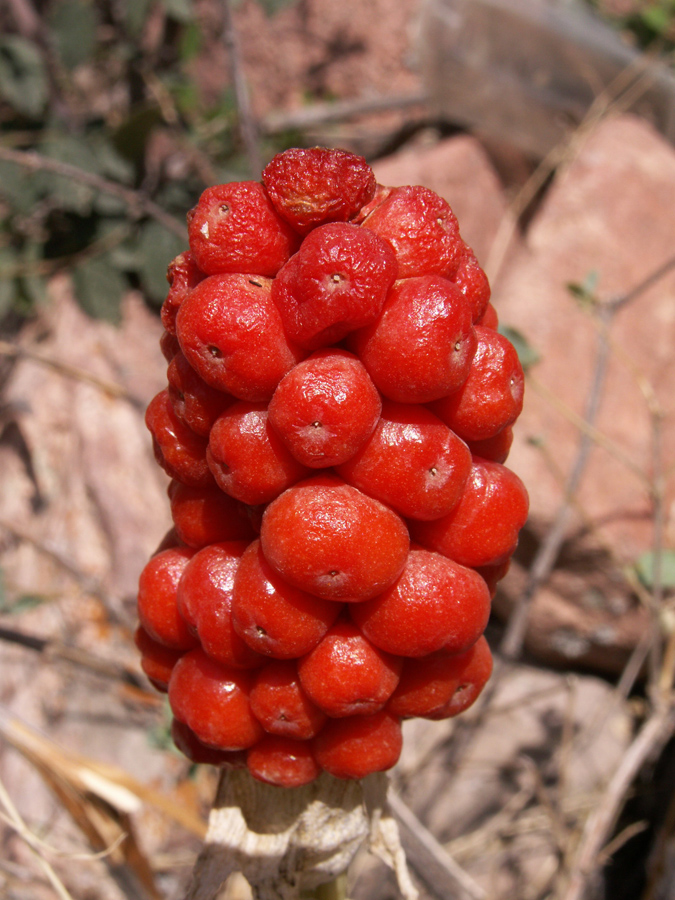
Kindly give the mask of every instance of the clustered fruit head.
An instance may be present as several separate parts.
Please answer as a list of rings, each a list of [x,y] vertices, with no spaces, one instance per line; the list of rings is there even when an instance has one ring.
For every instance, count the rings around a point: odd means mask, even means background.
[[[161,347],[168,364],[168,386],[151,401],[146,416],[157,461],[171,478],[169,495],[174,526],[143,571],[139,584],[137,644],[143,669],[156,689],[169,693],[175,745],[194,762],[247,768],[256,779],[286,787],[305,785],[324,770],[339,778],[357,779],[395,765],[401,750],[401,719],[418,716],[434,720],[454,716],[472,704],[491,674],[492,658],[483,634],[497,582],[506,572],[528,512],[527,492],[518,477],[504,466],[523,399],[523,372],[512,344],[499,333],[488,282],[446,201],[425,186],[381,187],[364,159],[346,151],[317,148],[287,150],[268,163],[261,180],[209,187],[188,217],[190,248],[169,265]]]

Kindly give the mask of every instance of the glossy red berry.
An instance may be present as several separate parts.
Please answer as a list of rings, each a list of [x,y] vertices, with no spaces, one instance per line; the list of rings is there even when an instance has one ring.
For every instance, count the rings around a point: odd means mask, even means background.
[[[337,473],[349,483],[390,506],[402,516],[424,520],[438,518],[448,513],[459,501],[471,469],[471,455],[467,446],[438,418],[423,406],[386,402],[375,430],[362,449],[345,463],[337,467]]]
[[[402,519],[387,507],[331,474],[304,480],[290,488],[268,506],[263,516],[260,535],[263,553],[270,565],[289,583],[319,597],[344,602],[359,602],[376,595],[393,583],[403,569],[409,546],[408,531]]]
[[[187,547],[176,547],[162,551],[153,556],[145,566],[140,576],[137,602],[138,614],[141,626],[150,638],[166,647],[177,650],[187,650],[196,646],[197,641],[179,611],[177,600],[178,583],[186,566],[195,552]]]
[[[223,666],[206,655],[199,647],[181,657],[174,667],[169,684],[169,701],[175,718],[187,725],[199,740],[210,747],[222,750],[242,750],[253,746],[263,735],[263,729],[251,712],[249,696],[253,678],[249,671]]]
[[[422,657],[438,651],[459,654],[475,643],[486,627],[490,612],[490,596],[485,581],[473,570],[458,564],[436,553],[415,549],[410,551],[403,573],[394,585],[373,599],[353,606],[350,611],[352,617],[361,630],[376,646],[389,653],[407,657]]]
[[[289,450],[300,463],[311,468],[325,468],[338,465],[351,458],[364,444],[375,428],[382,408],[381,398],[363,365],[354,355],[338,349],[318,351],[294,367],[280,382],[269,404],[269,422]]]
[[[315,647],[341,612],[341,604],[315,596],[287,583],[269,564],[262,553],[260,541],[254,541],[247,548],[238,567],[233,588],[233,624],[236,631],[247,644],[261,654],[279,659],[295,659],[305,654]]]
[[[265,730],[269,733],[301,740],[307,740],[315,736],[326,722],[326,715],[311,701],[300,683],[295,660],[272,660],[258,671],[250,696],[251,708],[254,714]]]
[[[250,648],[235,631],[232,621],[232,602],[234,581],[241,557],[248,543],[244,541],[231,541],[211,544],[198,551],[189,561],[184,570],[177,588],[177,600],[180,613],[190,629],[197,635],[204,651],[213,659],[225,665],[237,668],[255,668],[263,663],[261,656]]]
[[[279,311],[284,328],[290,340],[307,350],[312,350],[338,342],[347,334],[374,321],[381,311],[388,290],[396,278],[397,268],[394,252],[389,244],[371,232],[347,223],[334,223],[318,227],[307,236],[300,249],[282,269],[272,283],[272,297]]]
[[[261,184],[253,181],[243,181],[212,186],[203,192],[196,207],[188,215],[188,225],[190,247],[199,268],[208,275],[239,273],[273,277],[298,246],[299,238],[275,210]]]
[[[399,718],[384,710],[370,715],[328,720],[325,726],[313,741],[314,756],[320,767],[339,779],[360,779],[372,773],[389,769],[398,761],[402,747],[402,736]]]
[[[476,346],[471,310],[457,286],[436,274],[399,280],[390,291],[381,314],[374,323],[356,332],[350,339],[350,346],[361,359],[377,388],[389,399],[403,403],[425,403],[439,399],[460,388],[468,377]]]
[[[518,535],[527,519],[529,504],[527,491],[517,475],[501,464],[474,457],[472,469],[461,500],[451,513],[432,522],[410,522],[415,541],[463,565],[473,567],[497,565],[511,556],[517,545]]]
[[[302,687],[313,702],[331,718],[371,714],[382,709],[398,684],[402,663],[401,659],[381,651],[368,640],[353,622],[345,618],[337,621],[313,650],[298,662],[298,673]]]
[[[285,788],[296,788],[312,782],[320,773],[320,769],[315,759],[311,744],[307,741],[301,741],[278,735],[265,735],[247,752],[246,761],[250,774],[259,781]]]
[[[214,275],[201,282],[189,295],[181,306],[176,321],[177,333],[181,348],[189,363],[210,386],[244,400],[254,401],[269,400],[282,377],[305,355],[289,342],[284,331],[280,315],[271,297],[271,283],[269,279],[238,274]]]
[[[281,492],[309,474],[309,469],[301,464],[281,440],[268,421],[267,404],[239,401],[227,409],[215,422],[211,430],[206,456],[209,467],[219,487],[229,495],[249,505],[266,504],[278,496]]]

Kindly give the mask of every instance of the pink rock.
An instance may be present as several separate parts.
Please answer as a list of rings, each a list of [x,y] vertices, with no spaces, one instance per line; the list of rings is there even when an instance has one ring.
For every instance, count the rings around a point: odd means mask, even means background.
[[[552,520],[562,499],[561,479],[571,470],[581,432],[571,417],[583,415],[594,369],[598,330],[593,318],[570,293],[568,283],[583,283],[591,273],[597,273],[597,296],[604,300],[626,292],[672,258],[675,227],[675,151],[642,120],[624,116],[601,123],[557,177],[528,232],[524,252],[509,261],[508,271],[494,294],[501,322],[518,328],[542,357],[532,371],[523,414],[516,429],[516,439],[508,464],[526,481],[531,493],[531,523],[541,535]],[[609,332],[612,350],[597,425],[599,437],[593,449],[577,498],[581,509],[570,535],[580,545],[608,548],[606,563],[615,569],[632,563],[652,545],[654,527],[649,491],[653,470],[654,430],[649,408],[652,400],[666,412],[662,427],[662,463],[665,479],[666,545],[675,542],[675,418],[672,414],[675,381],[675,272],[670,273],[620,310]]]

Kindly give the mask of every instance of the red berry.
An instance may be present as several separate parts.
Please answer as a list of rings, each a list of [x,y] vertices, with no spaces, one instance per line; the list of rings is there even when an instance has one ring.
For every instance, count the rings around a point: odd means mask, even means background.
[[[467,653],[462,655],[457,673],[459,683],[450,699],[441,707],[429,713],[425,717],[433,720],[453,717],[470,707],[475,701],[491,676],[493,665],[492,655],[486,640],[483,636]]]
[[[253,541],[243,555],[235,578],[232,616],[235,630],[251,647],[260,653],[280,659],[292,659],[303,655],[315,647],[338,616],[341,609],[340,604],[315,596],[286,583],[264,558],[259,541]]]
[[[190,247],[199,268],[208,275],[239,273],[273,277],[298,246],[299,239],[289,226],[276,212],[259,182],[245,181],[212,186],[203,192],[197,205],[188,215],[188,226]]]
[[[177,534],[181,542],[189,547],[199,549],[213,543],[234,540],[251,539],[256,535],[245,510],[241,504],[215,486],[207,488],[196,488],[173,481],[169,487],[169,494],[172,516]]]
[[[315,760],[310,743],[276,735],[266,735],[247,752],[247,766],[251,775],[259,781],[286,788],[296,788],[311,782],[320,774],[320,769]]]
[[[379,593],[395,581],[404,565],[409,545],[408,531],[402,519],[390,509],[334,476],[324,475],[305,480],[290,488],[268,506],[263,516],[261,530],[262,550],[268,562],[289,583],[319,597],[346,602],[362,601]]]
[[[524,374],[516,350],[507,338],[492,329],[479,326],[475,329],[478,343],[467,379],[457,391],[435,403],[431,409],[456,433],[465,440],[480,441],[490,439],[512,424],[522,411],[524,387]]]
[[[253,746],[263,735],[263,729],[251,712],[249,697],[252,680],[250,672],[223,666],[208,657],[199,647],[182,656],[173,669],[169,686],[169,700],[174,717],[191,729],[199,740],[211,747],[223,750],[242,750]]]
[[[215,749],[202,742],[186,724],[174,718],[171,725],[171,736],[176,748],[194,764],[203,764],[212,765],[222,768],[243,768],[246,764],[246,756],[245,751],[241,750],[228,751]]]
[[[309,474],[308,469],[297,461],[269,424],[266,404],[241,401],[234,404],[217,419],[211,430],[207,455],[208,464],[220,488],[231,496],[247,504],[254,505],[269,503],[285,489]]]
[[[423,550],[411,550],[403,572],[395,584],[373,599],[354,605],[351,609],[352,618],[372,643],[389,653],[407,657],[422,657],[441,650],[447,653],[460,653],[472,645],[484,631],[490,612],[490,596],[485,582],[475,571],[455,563],[439,554]]]
[[[218,416],[234,402],[235,398],[206,384],[188,363],[183,353],[179,351],[171,360],[167,372],[169,398],[176,416],[195,432],[207,440],[212,425]]]
[[[399,718],[384,710],[367,716],[358,716],[329,720],[313,742],[314,756],[320,767],[337,778],[348,779],[360,779],[372,773],[389,769],[398,761],[402,747],[402,736]]]
[[[173,358],[180,350],[180,345],[176,336],[176,335],[165,330],[162,334],[159,343],[162,354],[169,364]]]
[[[425,403],[441,398],[461,387],[468,376],[476,346],[476,338],[471,319],[471,311],[459,289],[447,279],[433,275],[399,280],[390,291],[381,314],[373,324],[356,332],[350,339],[350,346],[361,359],[377,388],[389,399],[403,403]]]
[[[351,458],[363,445],[375,428],[382,406],[380,396],[361,362],[353,355],[341,350],[332,349],[318,351],[294,367],[280,382],[269,404],[269,422],[296,459],[305,466],[319,468],[337,465]]]
[[[363,227],[373,231],[390,242],[395,249],[399,270],[398,278],[405,278],[422,275],[439,275],[451,277],[455,274],[467,248],[460,236],[457,220],[447,202],[429,188],[418,186],[396,187],[363,221]]]
[[[393,250],[389,244],[374,234],[354,225],[342,223],[319,226],[306,237],[299,250],[282,269],[272,283],[272,297],[278,309],[288,337],[303,348],[311,350],[337,342],[350,332],[374,321],[380,313],[388,290],[396,278],[397,268]]]
[[[525,523],[528,513],[528,494],[519,477],[501,464],[474,457],[472,469],[460,502],[450,514],[432,522],[411,522],[411,528],[415,541],[463,565],[474,567],[500,564],[515,551],[519,532]]]
[[[178,309],[190,291],[205,277],[205,273],[200,270],[195,261],[192,253],[188,251],[179,255],[169,264],[167,272],[167,280],[170,286],[168,294],[161,308],[161,321],[168,333],[175,335],[175,320]]]
[[[494,436],[483,440],[473,441],[468,441],[467,443],[472,454],[474,456],[500,463],[505,463],[508,457],[513,441],[513,430],[511,426],[507,426]]]
[[[498,583],[505,577],[509,570],[511,562],[511,557],[509,556],[503,562],[496,564],[476,567],[475,569],[481,576],[487,584],[492,600],[495,597]]]
[[[187,360],[208,385],[244,400],[255,401],[268,401],[280,380],[304,355],[287,341],[278,310],[270,298],[271,284],[269,279],[236,274],[215,275],[202,281],[189,295],[180,308],[176,322],[179,341]]]
[[[388,401],[384,404],[382,415],[372,436],[358,453],[338,468],[338,474],[349,483],[390,506],[403,516],[421,519],[433,519],[445,515],[458,503],[471,468],[471,454],[466,445],[430,411],[420,406],[399,404]]]
[[[152,436],[155,459],[168,475],[186,484],[203,487],[213,484],[213,477],[206,461],[206,450],[207,444],[204,438],[191,430],[176,414],[171,403],[168,390],[164,389],[152,399],[146,410],[145,423]]]
[[[183,572],[194,551],[186,547],[177,547],[162,551],[151,558],[144,568],[139,578],[138,599],[138,613],[141,626],[153,640],[175,650],[186,650],[196,646],[197,642],[179,611],[177,601],[177,587]]]
[[[369,715],[382,709],[398,684],[402,663],[400,658],[384,653],[372,644],[353,623],[346,619],[340,619],[328,631],[325,636],[313,650],[298,662],[298,673],[302,686],[311,700],[327,715],[334,718],[356,715]]]
[[[444,718],[459,712],[473,703],[489,678],[492,670],[492,657],[486,640],[482,635],[471,648],[463,653],[451,656],[434,654],[430,656],[417,659],[405,659],[399,683],[387,706],[388,711],[403,718],[415,717]]]
[[[178,608],[188,625],[198,636],[203,649],[209,656],[222,664],[236,668],[252,668],[262,664],[263,658],[252,650],[239,636],[233,628],[231,610],[234,579],[241,557],[248,543],[244,541],[228,541],[209,545],[196,553],[190,560],[184,570],[177,591]]]
[[[349,220],[367,203],[374,197],[376,185],[375,175],[364,158],[344,150],[315,147],[307,149],[292,148],[276,155],[265,168],[262,174],[262,181],[277,212],[299,232],[305,233],[315,226],[328,222]]]
[[[325,724],[326,716],[309,698],[300,683],[295,660],[273,660],[258,671],[250,696],[251,708],[254,714],[265,730],[269,733],[301,740],[307,740],[315,736]]]
[[[141,655],[141,668],[152,684],[159,691],[165,693],[168,689],[168,684],[173,667],[184,651],[170,648],[150,637],[143,627],[139,625],[134,634],[134,642]]]
[[[460,261],[458,269],[452,277],[453,281],[465,297],[472,311],[472,320],[477,324],[485,314],[489,304],[491,293],[489,282],[485,273],[471,250],[468,248]]]
[[[368,216],[388,198],[396,188],[383,185],[376,184],[375,192],[371,200],[363,206],[352,220],[352,224],[362,224]]]
[[[497,311],[491,303],[488,304],[482,316],[474,322],[475,324],[491,328],[496,331],[499,325],[499,321]]]

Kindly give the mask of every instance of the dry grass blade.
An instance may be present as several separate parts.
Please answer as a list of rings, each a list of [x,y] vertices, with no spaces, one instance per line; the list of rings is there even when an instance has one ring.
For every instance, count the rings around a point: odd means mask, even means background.
[[[46,858],[43,851],[44,843],[35,837],[24,822],[10,798],[2,782],[0,782],[0,801],[7,814],[0,817],[19,835],[36,859],[39,865],[58,896],[62,900],[74,900],[67,890]]]
[[[206,831],[204,822],[187,809],[175,803],[169,798],[147,787],[116,767],[96,762],[62,748],[48,738],[15,719],[3,714],[0,718],[0,735],[33,765],[70,815],[96,851],[103,851],[111,874],[126,893],[137,894],[160,900],[150,863],[136,840],[132,816],[146,803],[155,807],[191,833],[203,838]]]

